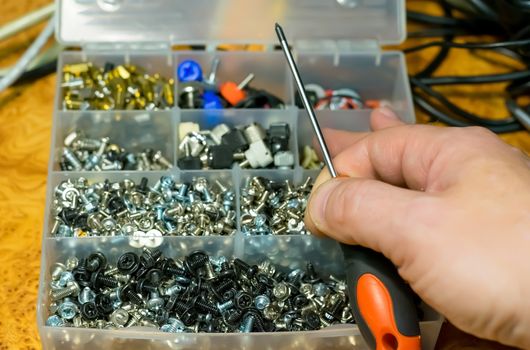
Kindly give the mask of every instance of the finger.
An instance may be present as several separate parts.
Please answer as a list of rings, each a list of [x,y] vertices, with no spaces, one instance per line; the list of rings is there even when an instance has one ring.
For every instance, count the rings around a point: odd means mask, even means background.
[[[457,152],[450,141],[454,132],[448,128],[444,129],[431,126],[405,125],[403,126],[391,127],[374,132],[361,139],[334,157],[333,162],[337,173],[342,176],[378,179],[393,185],[422,191],[437,190],[448,185],[444,181],[457,176],[458,171],[454,170],[454,165],[451,172],[445,171],[451,164],[459,164],[462,152]],[[445,152],[449,156],[444,156]]]
[[[314,193],[319,186],[328,181],[331,179],[331,175],[328,170],[327,167],[324,167],[313,183],[312,189],[313,187],[312,193]],[[318,231],[308,216],[309,215],[308,210],[306,210],[305,215],[305,222],[306,226],[312,234],[314,234],[318,236],[324,236],[325,234],[321,232]],[[306,225],[311,225],[309,226]]]
[[[324,128],[322,131],[327,146],[330,153],[332,157],[339,153],[361,139],[367,136],[369,133],[361,132],[353,132],[349,131],[339,130],[328,128]],[[323,158],[321,149],[316,137],[313,137],[312,144],[321,160]]]
[[[396,113],[387,107],[382,107],[374,110],[371,115],[370,123],[372,130],[379,130],[391,127],[400,126],[405,125],[405,123],[399,119]]]
[[[422,193],[400,188],[375,180],[368,179],[336,178],[328,181],[317,187],[311,196],[308,205],[305,222],[310,231],[317,234],[323,234],[342,242],[349,244],[359,244],[383,253],[397,264],[401,262],[399,257],[394,254],[399,254],[395,247],[409,247],[416,240],[420,239],[413,221],[408,219],[410,211],[428,195]]]

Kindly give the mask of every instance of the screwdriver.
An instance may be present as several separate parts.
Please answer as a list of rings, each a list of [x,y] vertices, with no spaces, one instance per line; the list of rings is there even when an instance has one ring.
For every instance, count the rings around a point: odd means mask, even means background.
[[[341,248],[344,256],[346,277],[350,304],[354,317],[364,339],[371,349],[380,350],[408,350],[421,349],[420,332],[417,311],[410,288],[399,275],[395,266],[381,254],[364,247],[341,244]],[[308,114],[322,152],[328,170],[334,179],[338,176],[335,169],[312,105],[309,101],[296,64],[291,52],[285,35],[280,25],[276,24],[275,29],[282,48],[295,81],[303,104]]]

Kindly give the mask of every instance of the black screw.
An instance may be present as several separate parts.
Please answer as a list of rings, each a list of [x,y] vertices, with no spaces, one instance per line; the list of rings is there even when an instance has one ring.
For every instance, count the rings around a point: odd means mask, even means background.
[[[135,253],[131,252],[127,252],[127,253],[122,254],[119,258],[117,262],[117,267],[120,272],[126,274],[133,274],[139,267],[139,258]]]
[[[126,208],[125,204],[122,198],[118,196],[114,196],[109,199],[107,209],[110,214],[114,214],[120,212]]]
[[[179,300],[175,302],[173,309],[174,309],[176,314],[178,315],[182,315],[191,309],[194,306],[188,301],[183,300]]]
[[[311,311],[306,313],[304,317],[304,321],[306,326],[309,330],[315,330],[320,329],[321,325],[320,317],[319,316],[316,312]]]
[[[104,288],[104,287],[115,288],[119,285],[118,281],[113,278],[106,276],[102,274],[103,270],[99,270],[95,272],[94,272],[91,277],[91,285],[93,290],[100,290]]]
[[[206,264],[209,260],[209,258],[207,254],[202,251],[197,251],[187,256],[184,261],[184,265],[188,273],[195,275],[198,269],[206,265]]]
[[[196,313],[192,311],[186,311],[186,312],[180,315],[180,320],[187,326],[189,326],[194,325],[197,319],[197,313]]]
[[[230,326],[237,326],[239,323],[243,315],[243,311],[240,309],[233,309],[235,308],[227,310],[223,315],[226,324]]]
[[[221,300],[226,301],[234,299],[235,296],[237,292],[236,291],[234,288],[231,288],[223,293],[222,298]]]
[[[123,301],[130,301],[135,304],[138,305],[143,305],[143,300],[136,294],[134,292],[135,287],[134,284],[130,283],[131,284],[126,284],[121,290],[120,295],[120,299]]]
[[[306,273],[303,279],[304,282],[309,283],[315,283],[319,280],[318,275],[316,272],[313,264],[309,262],[306,266]]]
[[[153,286],[157,287],[160,285],[162,277],[162,271],[159,269],[154,268],[156,269],[152,269],[147,273],[146,277]]]
[[[331,322],[336,321],[334,320],[339,320],[341,316],[341,312],[344,307],[344,303],[342,299],[338,298],[331,306],[329,309],[325,310],[322,316],[326,321]]]
[[[113,304],[111,299],[108,295],[104,294],[97,294],[95,300],[95,306],[99,314],[103,315],[105,316],[111,314],[114,309]]]
[[[147,193],[148,187],[148,180],[146,177],[142,177],[140,181],[140,182],[136,188],[137,191],[141,193]]]
[[[248,293],[243,291],[240,291],[236,293],[234,300],[235,305],[239,308],[244,309],[249,308],[252,304],[253,300],[252,296]]]
[[[81,313],[84,318],[88,320],[92,320],[96,319],[99,315],[96,305],[94,302],[87,302],[81,306]]]
[[[84,262],[80,262],[78,266],[72,270],[72,273],[75,279],[81,287],[88,287],[91,283],[91,275],[84,265]]]
[[[213,305],[203,300],[197,299],[194,304],[194,305],[197,309],[197,310],[214,315],[218,315],[219,314],[219,310]]]
[[[259,295],[266,294],[267,291],[271,289],[273,284],[267,276],[263,274],[257,274],[256,276],[257,284],[254,290],[253,291],[253,295]]]
[[[139,294],[143,295],[147,295],[152,292],[158,292],[158,288],[151,283],[148,279],[144,278],[145,279],[140,279],[136,284],[136,292]]]
[[[143,267],[148,269],[154,266],[158,259],[162,254],[161,250],[156,250],[152,251],[146,248],[145,247],[140,256],[140,262]]]
[[[252,266],[241,260],[237,258],[236,257],[233,262],[237,270],[238,271],[246,275],[247,277],[252,278],[258,272],[258,268],[256,265],[252,265]]]
[[[78,210],[69,208],[64,208],[61,212],[60,217],[62,221],[66,224],[70,226],[72,226],[73,223],[78,214]]]
[[[185,269],[180,268],[176,265],[174,261],[170,259],[164,259],[164,260],[160,266],[160,267],[165,274],[170,277],[175,275],[182,276],[186,274],[186,273]]]
[[[298,310],[302,308],[309,303],[309,300],[305,296],[300,294],[300,295],[295,296],[293,299],[292,305],[295,310]]]

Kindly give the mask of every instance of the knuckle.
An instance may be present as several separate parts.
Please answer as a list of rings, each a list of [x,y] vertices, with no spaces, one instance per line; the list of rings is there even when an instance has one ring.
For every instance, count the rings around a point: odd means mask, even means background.
[[[468,133],[468,136],[472,136],[483,139],[491,139],[492,137],[496,138],[495,134],[489,130],[483,127],[475,126],[470,126],[472,127],[467,127],[463,129]]]

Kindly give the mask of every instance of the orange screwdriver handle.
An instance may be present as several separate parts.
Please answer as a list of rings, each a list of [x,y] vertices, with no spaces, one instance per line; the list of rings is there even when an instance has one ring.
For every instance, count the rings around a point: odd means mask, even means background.
[[[419,323],[417,310],[412,297],[412,291],[399,275],[394,265],[381,254],[367,248],[356,246],[341,245],[346,263],[346,278],[350,303],[355,320],[365,340],[371,349],[380,350],[410,350],[421,349]]]

